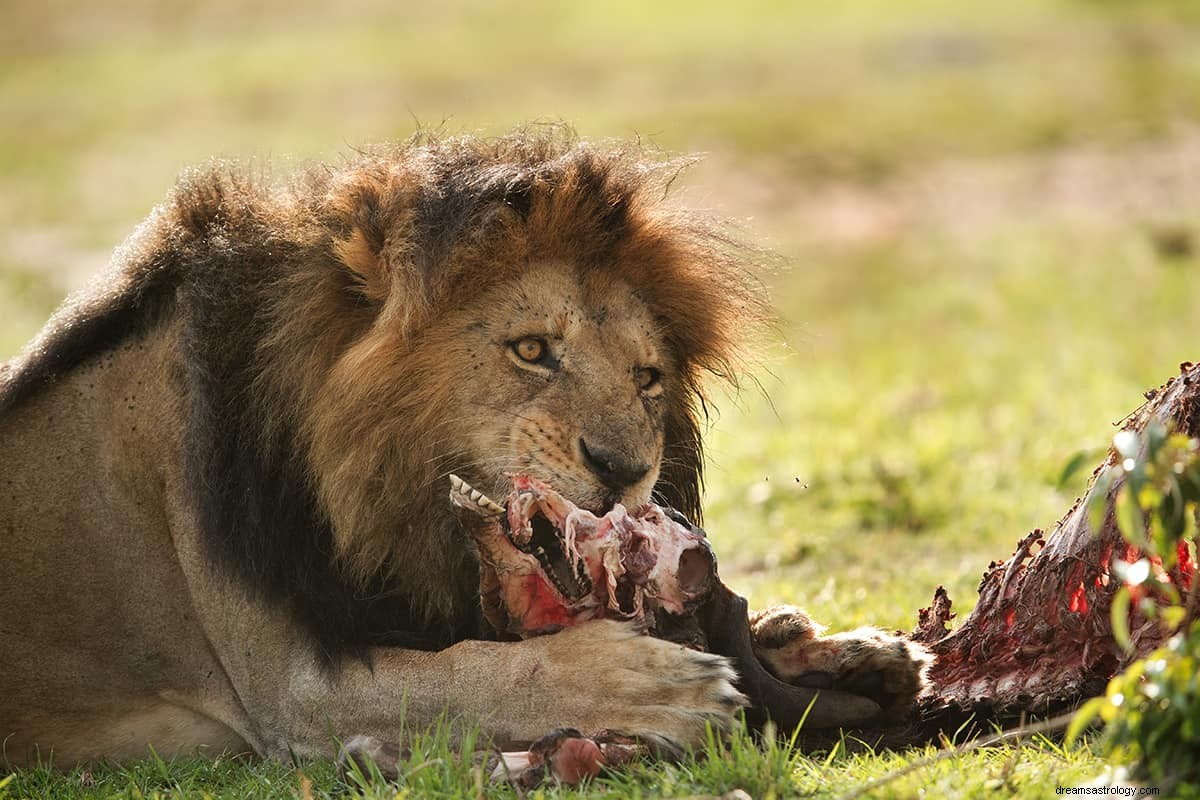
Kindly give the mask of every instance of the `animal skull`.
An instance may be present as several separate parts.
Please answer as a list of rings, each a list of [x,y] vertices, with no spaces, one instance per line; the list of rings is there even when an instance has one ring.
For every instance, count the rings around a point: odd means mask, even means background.
[[[631,512],[619,504],[601,517],[578,507],[535,478],[522,474],[512,476],[513,488],[503,506],[451,474],[451,502],[476,516],[468,524],[479,549],[481,602],[486,619],[500,633],[522,638],[553,632],[590,619],[605,618],[631,620],[652,633],[672,617],[689,616],[717,585],[715,557],[702,531],[675,511],[649,503]]]

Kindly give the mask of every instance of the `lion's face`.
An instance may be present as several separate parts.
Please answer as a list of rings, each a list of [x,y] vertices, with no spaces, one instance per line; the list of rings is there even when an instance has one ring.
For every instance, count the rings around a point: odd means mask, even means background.
[[[538,478],[579,506],[600,513],[619,503],[633,510],[652,499],[699,519],[702,484],[701,426],[707,376],[737,380],[746,329],[765,316],[760,288],[746,270],[754,258],[723,225],[664,202],[679,163],[646,159],[639,148],[596,146],[523,133],[505,140],[421,140],[335,173],[315,172],[306,185],[321,189],[318,202],[290,207],[305,238],[297,282],[309,288],[269,314],[278,326],[257,358],[265,372],[254,381],[283,440],[294,423],[308,455],[303,465],[321,515],[327,519],[342,573],[363,587],[383,576],[404,576],[405,594],[416,604],[446,613],[476,605],[470,558],[448,490],[452,473],[495,498],[507,496],[513,472]]]
[[[520,471],[542,479],[581,506],[600,512],[619,502],[633,509],[649,500],[663,461],[665,405],[673,370],[649,309],[630,287],[618,281],[582,280],[575,269],[548,263],[528,270],[461,312],[453,329],[466,355],[467,371],[450,415],[464,421],[463,463],[455,467],[463,475],[503,497],[509,474]]]

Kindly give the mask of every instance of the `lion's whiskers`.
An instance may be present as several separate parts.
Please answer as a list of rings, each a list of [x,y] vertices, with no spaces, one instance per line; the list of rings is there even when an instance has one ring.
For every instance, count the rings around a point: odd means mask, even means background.
[[[536,420],[504,407],[476,401],[468,401],[470,405],[476,406],[507,415],[520,420],[536,425],[538,424]]]

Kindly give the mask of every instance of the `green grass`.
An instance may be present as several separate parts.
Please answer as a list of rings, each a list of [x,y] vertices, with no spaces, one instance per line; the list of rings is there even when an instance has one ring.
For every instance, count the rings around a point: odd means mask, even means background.
[[[1199,181],[1193,181],[1200,116],[1200,14],[1192,3],[1063,0],[968,3],[865,0],[842,4],[720,3],[497,5],[463,1],[425,9],[371,0],[346,0],[336,10],[219,0],[171,11],[147,0],[53,6],[21,0],[7,9],[0,37],[0,241],[0,359],[16,353],[62,296],[97,268],[186,166],[213,156],[269,159],[283,173],[295,159],[338,156],[349,145],[408,135],[414,119],[495,132],[530,118],[567,118],[589,137],[644,135],[670,149],[711,152],[683,195],[687,201],[745,218],[750,235],[780,250],[788,265],[768,278],[781,321],[752,383],[723,402],[709,434],[708,525],[726,580],[756,603],[796,602],[837,629],[868,623],[907,629],[941,582],[963,612],[971,608],[978,576],[1028,529],[1052,525],[1082,487],[1083,476],[1058,489],[1060,468],[1076,450],[1105,445],[1112,426],[1183,361],[1200,358]],[[317,796],[394,797],[397,789],[338,787],[332,765],[152,759],[79,771],[23,770],[0,779],[0,800],[29,797],[299,797],[306,778]],[[676,766],[650,765],[596,783],[579,796],[689,796],[744,788],[754,796],[838,796],[913,763],[927,753],[765,752],[742,736],[731,747]],[[924,765],[871,796],[1047,797],[1104,769],[1086,744],[1071,749],[1041,738]],[[433,735],[415,755],[401,797],[475,796],[474,770]],[[1163,230],[1185,244],[1166,247]]]
[[[763,379],[770,399],[744,391],[739,411],[727,410],[709,439],[715,469],[708,496],[709,524],[726,565],[747,570],[742,587],[759,603],[796,595],[820,618],[910,628],[938,582],[946,584],[961,609],[973,605],[975,584],[990,559],[1007,555],[1020,533],[1053,524],[1083,487],[1086,469],[1062,492],[1056,486],[1063,465],[1075,450],[1106,445],[1114,423],[1142,403],[1142,391],[1158,384],[1200,351],[1200,319],[1189,306],[1200,288],[1198,268],[1160,260],[1138,230],[1073,233],[1033,230],[1007,233],[963,246],[929,239],[847,257],[812,274],[786,276],[776,293],[786,299],[788,348],[772,362],[774,376]]]
[[[531,796],[553,798],[606,797],[639,798],[714,796],[740,788],[755,798],[802,796],[839,796],[876,780],[871,798],[910,798],[922,793],[940,797],[1053,796],[1055,786],[1078,785],[1095,776],[1098,764],[1086,745],[1069,748],[1041,736],[1022,746],[1003,745],[934,762],[935,748],[896,754],[853,753],[840,745],[827,753],[806,755],[784,745],[760,745],[739,730],[728,745],[714,742],[678,764],[639,764],[576,789],[547,785]],[[291,800],[300,797],[393,800],[397,798],[518,797],[512,787],[491,783],[474,758],[449,748],[444,737],[434,734],[419,743],[403,766],[398,784],[385,784],[375,776],[355,772],[341,779],[327,761],[290,766],[271,762],[186,758],[168,762],[153,758],[128,766],[101,766],[64,772],[41,768],[16,772],[6,786],[0,777],[0,798],[64,798],[77,796],[108,798],[245,798]],[[892,780],[891,775],[920,757],[930,760],[929,765]]]

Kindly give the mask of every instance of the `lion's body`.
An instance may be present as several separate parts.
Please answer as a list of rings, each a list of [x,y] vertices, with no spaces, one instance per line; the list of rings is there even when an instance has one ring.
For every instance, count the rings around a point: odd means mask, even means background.
[[[0,737],[8,763],[50,758],[59,764],[209,748],[277,755],[329,752],[337,735],[397,736],[402,708],[416,724],[446,712],[481,725],[486,736],[533,739],[555,727],[618,728],[684,742],[698,740],[706,722],[726,723],[739,702],[726,663],[608,625],[518,644],[485,641],[479,613],[475,554],[447,503],[445,473],[455,469],[482,486],[498,486],[511,468],[538,474],[596,507],[621,499],[636,506],[656,490],[664,500],[694,513],[699,494],[699,445],[693,410],[701,370],[727,371],[737,324],[758,311],[734,258],[703,225],[656,209],[657,180],[637,155],[592,148],[551,131],[492,140],[420,140],[332,171],[318,167],[287,189],[273,189],[218,168],[189,176],[119,253],[106,280],[66,304],[22,356],[0,368]],[[537,362],[517,359],[514,340],[547,349]]]
[[[41,743],[44,758],[53,746],[56,760],[68,763],[104,757],[144,756],[148,741],[168,752],[187,751],[199,743],[245,750],[246,744],[222,719],[218,704],[231,696],[229,681],[200,624],[185,571],[172,539],[171,494],[178,494],[181,476],[161,454],[179,446],[179,400],[169,385],[167,366],[174,357],[169,326],[119,346],[72,371],[0,420],[0,450],[4,455],[4,501],[0,506],[5,558],[0,559],[0,584],[5,587],[0,626],[4,634],[0,689],[6,753],[19,763]]]
[[[337,738],[360,734],[395,741],[402,720],[422,726],[444,712],[479,726],[492,739],[533,740],[557,727],[621,731],[676,744],[699,742],[708,724],[728,725],[742,700],[727,662],[601,622],[518,643],[488,641],[479,615],[477,556],[447,501],[449,471],[501,496],[507,471],[529,472],[591,509],[657,500],[697,516],[700,496],[699,385],[704,372],[732,375],[738,342],[763,309],[738,252],[719,231],[660,202],[669,174],[635,150],[594,148],[552,131],[498,139],[420,139],[337,169],[315,168],[288,188],[272,188],[219,168],[189,175],[121,250],[104,280],[66,304],[22,356],[0,368],[0,763],[52,758],[56,764],[194,750],[248,750],[275,757],[329,753]]]

